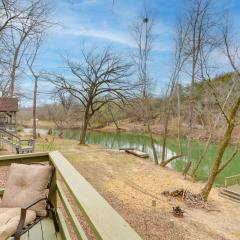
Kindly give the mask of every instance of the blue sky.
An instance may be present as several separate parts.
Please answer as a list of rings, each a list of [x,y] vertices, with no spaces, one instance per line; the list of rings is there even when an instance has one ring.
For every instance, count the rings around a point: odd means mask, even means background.
[[[43,45],[36,65],[40,69],[57,72],[63,72],[63,64],[62,57],[67,55],[75,60],[81,58],[81,50],[83,43],[86,48],[96,47],[103,48],[111,45],[112,50],[118,52],[124,56],[129,56],[136,48],[135,44],[129,31],[129,27],[141,13],[145,2],[141,0],[115,0],[113,5],[111,0],[56,0],[52,2],[53,11],[52,16],[54,21],[58,22],[60,26],[56,26],[50,30],[46,39]],[[150,65],[154,94],[160,94],[163,88],[165,87],[170,74],[170,70],[172,61],[174,34],[177,17],[185,7],[188,0],[146,0],[145,3],[156,22],[154,30],[156,37],[154,42]],[[240,5],[240,0],[213,0],[230,11],[234,22],[239,21]],[[43,92],[50,88],[47,83],[40,83],[40,92]],[[40,93],[40,103],[46,103],[48,97]],[[32,84],[27,80],[23,87],[31,88]],[[223,58],[220,53],[216,53],[216,58],[219,62]]]

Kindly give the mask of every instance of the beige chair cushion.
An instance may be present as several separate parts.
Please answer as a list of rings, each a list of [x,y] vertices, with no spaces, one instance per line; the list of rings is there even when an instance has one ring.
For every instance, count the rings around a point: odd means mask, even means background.
[[[31,164],[33,165],[17,164],[12,164],[10,168],[8,178],[5,187],[5,189],[0,207],[11,208],[20,207],[24,207],[28,205],[34,201],[40,198],[46,197],[47,193],[47,187],[52,170],[52,167],[47,165]],[[36,212],[38,216],[46,216],[46,201],[42,201],[30,208]]]
[[[7,239],[14,234],[15,234],[17,227],[19,223],[21,210],[20,208],[0,208],[0,240],[5,240]],[[31,210],[27,210],[25,224],[25,226],[32,223],[35,219],[36,218],[36,214],[35,212]]]

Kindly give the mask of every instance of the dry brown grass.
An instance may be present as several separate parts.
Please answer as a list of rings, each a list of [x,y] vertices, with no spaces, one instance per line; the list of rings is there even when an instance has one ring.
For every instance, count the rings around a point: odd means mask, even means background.
[[[160,194],[164,191],[175,188],[183,188],[198,193],[204,184],[199,182],[195,183],[189,180],[185,180],[181,174],[168,169],[154,166],[150,161],[141,159],[118,151],[108,150],[101,146],[79,146],[76,141],[68,140],[56,140],[56,145],[60,150],[78,170],[103,196],[130,224],[144,239],[202,239],[214,239],[218,240],[223,239],[230,239],[235,240],[240,239],[240,232],[239,228],[240,220],[237,212],[240,212],[240,205],[223,199],[218,196],[218,190],[214,188],[210,195],[209,202],[212,207],[211,209],[195,209],[187,207],[183,202],[176,199],[167,198]],[[178,205],[185,210],[184,219],[174,218],[171,212],[173,207]],[[152,206],[152,200],[156,201],[156,206]]]

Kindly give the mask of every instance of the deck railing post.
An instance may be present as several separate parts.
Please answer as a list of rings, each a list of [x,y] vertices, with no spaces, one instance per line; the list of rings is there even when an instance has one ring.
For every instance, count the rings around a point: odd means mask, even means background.
[[[57,183],[56,170],[54,167],[53,173],[51,181],[51,185],[49,191],[50,191],[49,194],[50,201],[52,206],[50,207],[53,208],[50,212],[50,216],[53,220],[55,229],[57,231],[59,231],[57,216]],[[52,165],[51,161],[50,164]]]
[[[3,135],[4,134],[0,133],[0,148],[3,149]]]
[[[56,176],[56,170],[54,170],[51,183],[50,192],[50,197],[51,203],[52,203],[55,210],[57,209],[57,191]]]

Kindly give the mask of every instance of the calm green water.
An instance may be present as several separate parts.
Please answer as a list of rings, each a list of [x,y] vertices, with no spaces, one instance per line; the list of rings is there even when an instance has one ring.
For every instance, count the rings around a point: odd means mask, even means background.
[[[92,144],[100,144],[112,149],[118,149],[122,147],[132,147],[139,150],[146,152],[150,155],[150,159],[152,159],[152,152],[149,137],[145,135],[134,134],[126,133],[114,133],[92,132],[87,133],[87,143]],[[206,157],[202,163],[199,170],[198,175],[199,180],[206,180],[209,174],[211,166],[218,148],[218,145],[212,143],[207,153]],[[216,179],[216,185],[219,186],[223,185],[225,176],[229,176],[234,175],[240,173],[240,158],[238,155],[225,169]],[[196,163],[200,154],[204,148],[204,142],[193,142],[192,149],[192,158],[193,164]],[[167,152],[168,158],[178,152],[178,145],[176,139],[168,139],[168,150]],[[183,158],[176,160],[171,163],[169,167],[181,172],[185,168],[186,158]],[[64,132],[65,138],[74,139],[79,139],[79,130],[68,130]],[[156,139],[156,147],[158,154],[160,160],[161,158],[161,152],[162,148],[161,143],[161,139]],[[224,159],[228,159],[233,151],[234,148],[231,145],[227,150]],[[187,143],[186,140],[182,140],[183,148],[183,152],[186,153],[186,147]]]

